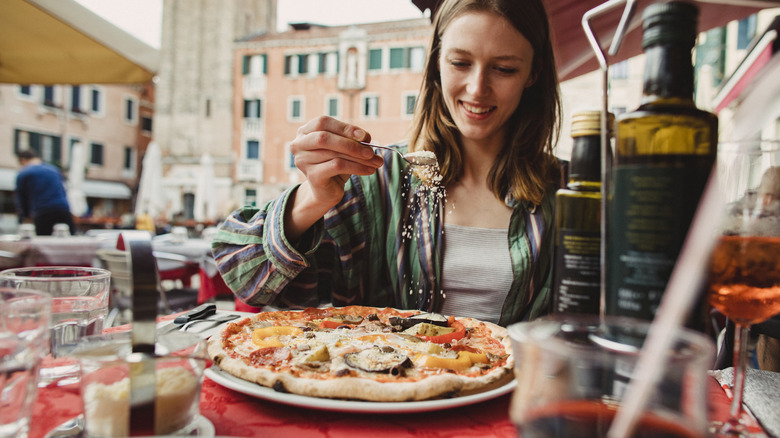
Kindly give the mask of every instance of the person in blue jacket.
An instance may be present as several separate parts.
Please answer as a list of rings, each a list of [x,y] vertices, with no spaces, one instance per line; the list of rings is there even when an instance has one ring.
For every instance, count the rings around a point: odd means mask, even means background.
[[[18,152],[17,157],[22,168],[17,175],[15,196],[19,219],[20,223],[34,223],[37,235],[51,235],[55,224],[62,223],[69,225],[71,234],[75,234],[75,224],[71,213],[62,175],[57,167],[43,162],[33,150],[28,149]]]

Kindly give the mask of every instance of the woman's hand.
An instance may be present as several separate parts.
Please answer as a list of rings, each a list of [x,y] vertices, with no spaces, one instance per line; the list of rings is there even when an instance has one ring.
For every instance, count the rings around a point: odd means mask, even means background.
[[[288,208],[286,220],[288,238],[295,238],[301,234],[341,200],[344,194],[344,186],[350,175],[370,175],[383,165],[383,159],[370,147],[362,145],[358,141],[370,141],[370,135],[360,128],[326,116],[322,116],[307,123],[299,128],[296,137],[290,145],[290,149],[295,158],[296,167],[303,172],[307,179],[297,190],[292,208]]]

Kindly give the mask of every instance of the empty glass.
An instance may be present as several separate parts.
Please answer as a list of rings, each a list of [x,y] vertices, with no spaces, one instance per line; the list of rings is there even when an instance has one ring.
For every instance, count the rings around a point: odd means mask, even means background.
[[[53,384],[69,384],[78,382],[78,362],[66,356],[82,337],[102,333],[104,322],[108,312],[110,272],[104,269],[84,267],[28,267],[7,270],[0,272],[0,287],[33,289],[47,294],[52,298],[51,311],[51,354],[45,358],[42,365],[39,386],[45,386]]]
[[[47,295],[33,290],[0,288],[0,437],[23,437],[27,435],[34,402],[37,395],[38,371],[42,357],[49,351],[49,324],[51,305],[51,298]]]

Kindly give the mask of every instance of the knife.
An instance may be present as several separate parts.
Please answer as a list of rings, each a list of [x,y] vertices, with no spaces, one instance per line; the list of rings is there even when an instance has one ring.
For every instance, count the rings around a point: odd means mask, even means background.
[[[169,324],[158,330],[157,334],[160,335],[166,334],[181,328],[181,326],[191,321],[208,318],[210,316],[216,313],[217,309],[215,303],[205,303],[196,307],[185,313],[178,316]]]

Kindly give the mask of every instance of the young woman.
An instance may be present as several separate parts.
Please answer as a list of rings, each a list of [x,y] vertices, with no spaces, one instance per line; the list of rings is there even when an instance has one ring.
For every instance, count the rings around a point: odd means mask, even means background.
[[[408,150],[434,152],[438,160],[446,196],[425,186],[396,153],[378,154],[358,141],[371,139],[369,132],[329,117],[320,117],[300,127],[291,148],[297,166],[308,179],[262,208],[245,207],[233,213],[221,226],[212,246],[222,276],[240,299],[254,306],[269,304],[282,307],[355,304],[412,308],[483,319],[505,325],[544,314],[549,307],[552,258],[553,198],[560,177],[552,148],[560,117],[559,89],[546,13],[541,0],[445,0],[438,11]]]

